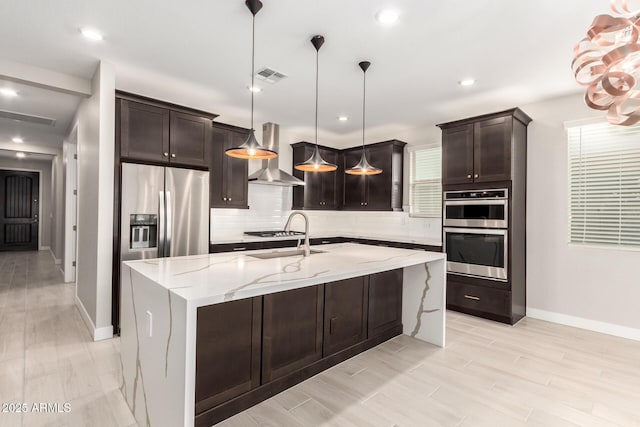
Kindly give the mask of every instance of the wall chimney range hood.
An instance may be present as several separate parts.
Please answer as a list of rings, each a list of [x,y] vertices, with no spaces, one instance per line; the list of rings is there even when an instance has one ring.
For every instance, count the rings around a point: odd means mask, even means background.
[[[263,160],[261,169],[255,172],[248,177],[249,183],[283,186],[296,186],[305,184],[303,181],[279,169],[279,157],[268,160]],[[262,146],[269,150],[279,152],[279,125],[274,123],[269,122],[263,124],[263,135]]]

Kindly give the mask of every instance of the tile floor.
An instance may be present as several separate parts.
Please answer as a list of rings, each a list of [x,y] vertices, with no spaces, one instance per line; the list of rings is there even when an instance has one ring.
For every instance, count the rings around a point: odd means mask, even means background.
[[[526,318],[513,328],[449,311],[447,315],[448,346],[443,350],[404,336],[398,337],[335,367],[221,423],[221,427],[292,426],[483,426],[640,426],[640,343]],[[136,425],[119,391],[121,380],[117,339],[93,343],[75,306],[73,285],[63,284],[61,274],[47,252],[0,253],[0,402],[39,403],[71,403],[71,413],[0,413],[0,426],[130,426]]]

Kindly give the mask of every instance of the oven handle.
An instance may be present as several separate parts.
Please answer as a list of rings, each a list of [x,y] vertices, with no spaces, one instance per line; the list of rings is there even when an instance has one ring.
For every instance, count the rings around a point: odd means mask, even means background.
[[[502,235],[506,236],[508,231],[507,229],[493,229],[459,228],[451,228],[447,227],[442,229],[446,233],[450,233],[473,234],[485,234],[498,235]]]
[[[475,199],[473,200],[463,200],[465,201],[458,200],[452,201],[454,200],[444,200],[445,205],[457,206],[464,205],[502,205],[506,206],[509,200],[503,199],[499,199],[481,200]]]

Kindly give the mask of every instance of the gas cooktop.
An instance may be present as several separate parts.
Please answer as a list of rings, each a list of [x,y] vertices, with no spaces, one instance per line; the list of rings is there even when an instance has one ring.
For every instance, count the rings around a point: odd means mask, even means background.
[[[295,236],[304,235],[304,232],[292,231],[277,230],[273,231],[258,231],[244,232],[245,235],[261,237],[282,237]]]

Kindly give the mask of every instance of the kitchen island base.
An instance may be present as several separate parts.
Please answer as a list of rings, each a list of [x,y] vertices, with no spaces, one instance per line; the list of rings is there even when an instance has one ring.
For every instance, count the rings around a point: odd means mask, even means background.
[[[267,260],[252,258],[249,253],[212,255],[123,263],[122,328],[121,355],[123,371],[123,394],[139,425],[164,426],[203,426],[215,424],[320,372],[402,333],[444,347],[445,261],[443,254],[354,244],[322,245],[326,253]]]

